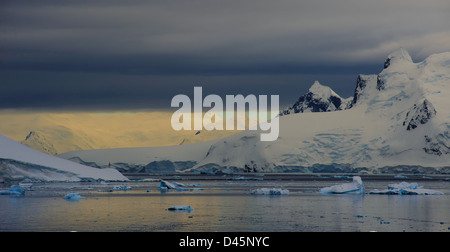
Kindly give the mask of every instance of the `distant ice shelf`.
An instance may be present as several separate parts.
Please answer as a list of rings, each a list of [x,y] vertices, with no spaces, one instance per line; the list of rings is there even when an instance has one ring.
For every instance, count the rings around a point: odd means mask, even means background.
[[[116,170],[107,168],[103,169],[95,168],[83,165],[57,157],[48,155],[30,148],[0,134],[0,180],[22,180],[27,179],[43,181],[66,181],[97,180],[127,181],[128,179]]]

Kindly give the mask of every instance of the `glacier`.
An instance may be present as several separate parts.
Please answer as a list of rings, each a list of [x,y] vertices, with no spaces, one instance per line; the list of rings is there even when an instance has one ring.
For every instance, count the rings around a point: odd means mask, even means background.
[[[292,106],[280,112],[280,133],[277,141],[267,142],[259,141],[260,131],[243,131],[227,137],[206,142],[175,146],[90,150],[61,153],[59,157],[94,164],[99,167],[108,167],[109,163],[127,172],[139,171],[146,166],[159,171],[160,167],[171,164],[171,171],[205,173],[262,172],[328,172],[377,174],[384,173],[433,173],[450,174],[450,168],[450,61],[450,52],[434,54],[420,62],[414,62],[406,50],[400,49],[388,55],[379,74],[362,74],[357,77],[354,97],[342,98],[329,88],[315,82],[307,95],[303,96]]]

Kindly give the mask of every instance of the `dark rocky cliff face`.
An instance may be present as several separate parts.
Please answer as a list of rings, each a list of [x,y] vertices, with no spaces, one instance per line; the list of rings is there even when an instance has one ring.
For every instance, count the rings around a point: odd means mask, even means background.
[[[348,101],[344,99],[338,95],[332,90],[329,87],[323,86],[317,82],[310,88],[308,93],[302,96],[291,106],[286,109],[281,111],[279,115],[284,115],[291,114],[309,112],[327,112],[341,110],[346,109]]]
[[[419,126],[425,124],[432,118],[436,115],[436,111],[432,103],[425,99],[422,103],[418,105],[416,104],[412,107],[410,111],[407,112],[405,121],[403,122],[403,126],[406,126],[407,131],[413,130]]]

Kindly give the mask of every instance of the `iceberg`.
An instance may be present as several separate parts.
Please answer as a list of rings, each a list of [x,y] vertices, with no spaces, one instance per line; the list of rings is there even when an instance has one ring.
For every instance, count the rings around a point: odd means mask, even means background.
[[[160,190],[163,189],[175,189],[179,187],[174,184],[167,181],[161,180],[160,186],[158,187]]]
[[[176,205],[178,206],[173,206],[168,208],[169,211],[177,211],[186,212],[190,212],[194,210],[194,208],[193,208],[189,205]]]
[[[161,180],[160,186],[157,188],[161,191],[164,192],[170,189],[173,189],[179,191],[189,191],[189,189],[185,188],[185,185],[181,183],[174,182],[172,183],[167,181]]]
[[[345,183],[323,188],[319,190],[319,193],[326,194],[363,194],[365,193],[365,189],[364,184],[360,176],[354,176],[352,179],[354,180],[350,183]]]
[[[79,201],[80,199],[84,199],[86,198],[82,196],[78,193],[70,193],[66,195],[65,194],[64,199],[65,199],[69,201]]]
[[[289,190],[285,189],[269,188],[259,188],[261,189],[256,189],[251,191],[251,194],[254,195],[288,195],[290,194]]]
[[[378,190],[376,189],[369,192],[369,194],[378,194],[399,195],[443,195],[444,193],[435,190],[425,189],[421,186],[420,186],[416,183],[412,183],[403,182],[395,184],[390,184],[388,185],[388,189],[384,190]]]
[[[19,185],[12,185],[9,190],[0,191],[0,195],[4,195],[19,196],[23,196],[25,195],[25,191],[27,191],[28,190]]]

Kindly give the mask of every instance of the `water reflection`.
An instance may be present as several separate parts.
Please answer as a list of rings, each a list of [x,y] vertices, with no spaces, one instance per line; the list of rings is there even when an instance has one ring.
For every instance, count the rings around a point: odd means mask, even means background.
[[[87,197],[76,202],[66,201],[62,197],[67,192],[62,192],[58,195],[47,195],[34,192],[33,196],[18,197],[0,196],[0,231],[300,231],[426,231],[447,231],[450,226],[450,195],[428,196],[400,195],[326,195],[315,193],[311,188],[317,187],[317,182],[302,182],[302,191],[295,191],[301,187],[297,184],[290,186],[290,195],[273,196],[261,195],[251,195],[250,191],[255,188],[269,185],[274,187],[289,186],[285,183],[271,181],[250,183],[214,183],[203,185],[205,191],[171,192],[162,194],[157,190],[148,190],[158,184],[134,185],[132,190],[124,192],[82,191],[81,195]],[[178,212],[168,211],[169,206],[188,205],[195,209],[190,212]],[[375,184],[374,187],[381,188],[385,185]]]

